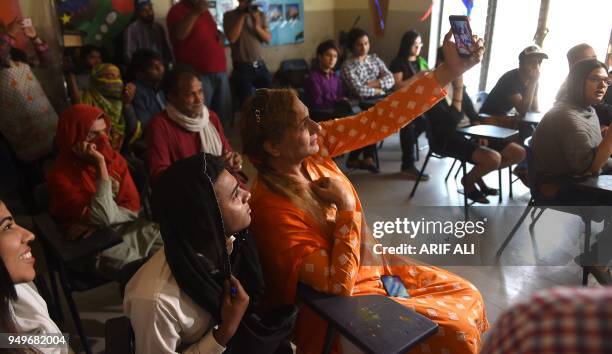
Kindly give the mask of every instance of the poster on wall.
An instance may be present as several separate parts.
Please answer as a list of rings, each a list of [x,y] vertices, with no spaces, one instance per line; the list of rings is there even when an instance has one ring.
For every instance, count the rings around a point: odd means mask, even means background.
[[[272,34],[272,39],[269,45],[278,45],[304,43],[304,13],[303,0],[272,0],[266,3],[267,6],[262,6],[267,18],[270,30]]]
[[[272,39],[269,45],[278,45],[304,43],[304,11],[303,0],[270,0],[266,1],[253,1],[252,5],[256,5],[265,13],[272,36]],[[238,0],[209,0],[210,11],[217,23],[217,28],[223,32],[223,16],[225,12],[235,9],[238,5]],[[174,4],[180,1],[173,0]]]
[[[84,35],[84,43],[97,45],[111,49],[113,45],[112,40],[129,24],[134,12],[134,0],[59,0],[57,3],[59,20],[64,31],[81,31]]]

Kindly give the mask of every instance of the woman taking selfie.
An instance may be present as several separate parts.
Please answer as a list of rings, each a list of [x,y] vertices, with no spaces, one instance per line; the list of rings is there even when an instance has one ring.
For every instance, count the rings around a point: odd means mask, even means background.
[[[408,260],[388,259],[391,264],[371,253],[373,240],[367,228],[362,206],[354,187],[333,161],[333,157],[378,141],[397,131],[427,110],[446,95],[445,86],[479,61],[484,51],[481,41],[477,39],[470,58],[460,58],[448,32],[443,43],[447,62],[432,71],[417,74],[411,84],[395,92],[366,112],[353,116],[317,124],[309,118],[308,111],[292,90],[260,90],[244,105],[242,113],[242,137],[245,152],[258,170],[258,177],[252,190],[253,223],[251,229],[255,235],[267,286],[266,301],[270,304],[295,303],[297,282],[303,282],[321,292],[344,296],[375,294],[387,295],[381,281],[381,275],[399,275],[411,298],[392,298],[398,302],[436,321],[440,326],[439,335],[431,337],[410,353],[477,353],[480,345],[480,335],[488,326],[481,296],[474,286],[460,277],[435,267],[419,266]],[[318,316],[303,307],[293,337],[299,353],[317,353],[321,350],[326,327]]]

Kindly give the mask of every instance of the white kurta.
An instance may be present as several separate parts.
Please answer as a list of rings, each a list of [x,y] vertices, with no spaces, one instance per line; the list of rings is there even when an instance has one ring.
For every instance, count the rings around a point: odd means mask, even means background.
[[[210,314],[199,306],[185,293],[178,286],[166,261],[163,247],[131,278],[126,287],[123,305],[125,314],[130,320],[134,331],[137,354],[180,353],[219,354],[224,352],[225,348],[216,342],[212,333],[213,320]]]
[[[15,285],[17,300],[11,303],[11,309],[19,332],[23,334],[37,335],[48,334],[61,334],[62,332],[54,322],[50,318],[45,300],[38,294],[33,284],[29,283],[24,283]],[[68,353],[68,343],[54,348],[45,348],[34,346],[39,351],[46,354],[61,354]]]

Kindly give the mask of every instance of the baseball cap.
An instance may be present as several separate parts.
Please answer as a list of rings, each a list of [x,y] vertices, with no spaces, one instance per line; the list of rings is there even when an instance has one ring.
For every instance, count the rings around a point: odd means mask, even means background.
[[[548,59],[548,55],[542,51],[542,50],[539,46],[534,44],[527,47],[519,54],[519,60],[521,60],[526,57],[531,56],[539,56],[543,58],[544,59]]]

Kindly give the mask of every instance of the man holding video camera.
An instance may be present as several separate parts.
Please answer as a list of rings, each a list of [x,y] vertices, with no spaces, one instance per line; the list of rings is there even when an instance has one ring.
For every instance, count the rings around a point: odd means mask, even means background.
[[[256,88],[267,88],[271,86],[271,76],[262,57],[262,43],[266,43],[270,41],[272,37],[264,14],[252,0],[239,0],[239,5],[236,9],[226,12],[223,19],[223,26],[226,37],[231,44],[233,67],[233,78],[240,104],[253,93]]]
[[[208,0],[181,0],[169,10],[166,21],[177,64],[188,65],[199,73],[206,106],[212,109],[220,118],[223,125],[227,128],[232,120],[232,107],[230,87],[226,71],[227,67],[222,35],[217,28],[217,24],[209,9],[211,5]]]

